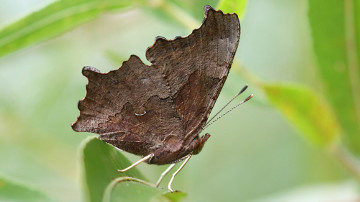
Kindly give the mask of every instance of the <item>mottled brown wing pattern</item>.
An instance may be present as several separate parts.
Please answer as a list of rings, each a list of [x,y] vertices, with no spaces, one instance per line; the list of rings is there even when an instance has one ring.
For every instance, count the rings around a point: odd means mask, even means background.
[[[215,11],[209,6],[205,7],[206,12],[204,21],[200,28],[195,30],[188,36],[184,38],[178,38],[174,40],[167,40],[163,38],[158,38],[152,47],[148,49],[146,55],[148,60],[163,73],[170,87],[170,93],[176,104],[177,111],[183,122],[186,135],[189,140],[193,139],[199,133],[206,122],[208,115],[211,111],[228,74],[238,45],[240,34],[240,26],[238,18],[236,14],[224,14],[220,11]]]
[[[90,132],[100,134],[100,138],[126,151],[140,155],[145,155],[159,147],[164,141],[166,135],[171,135],[181,140],[184,133],[181,121],[174,107],[173,101],[169,97],[170,93],[169,88],[159,71],[151,66],[145,66],[137,56],[131,56],[129,60],[125,62],[119,70],[111,71],[104,75],[94,68],[86,67],[83,70],[83,74],[88,78],[87,93],[85,99],[79,102],[80,115],[77,121],[72,126],[75,131]]]
[[[146,57],[153,64],[149,66],[145,65],[138,57],[133,55],[118,69],[105,74],[101,73],[95,68],[87,67],[83,68],[83,75],[88,78],[87,93],[85,98],[79,102],[80,115],[77,120],[72,126],[75,131],[98,133],[101,139],[123,150],[139,155],[155,154],[148,162],[158,164],[172,163],[191,153],[198,153],[210,135],[198,139],[198,135],[203,127],[224,83],[227,76],[239,41],[240,27],[236,14],[224,14],[220,11],[213,10],[210,6],[205,6],[205,20],[200,28],[193,31],[188,37],[171,40],[167,40],[163,38],[158,38],[152,47],[147,50]]]

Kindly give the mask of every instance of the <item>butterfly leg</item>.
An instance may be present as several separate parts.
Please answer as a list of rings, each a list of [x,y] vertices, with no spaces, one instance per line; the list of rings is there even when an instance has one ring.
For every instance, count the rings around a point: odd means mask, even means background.
[[[155,155],[152,153],[148,155],[138,161],[134,163],[128,167],[124,169],[120,170],[117,170],[117,171],[122,173],[127,171],[141,163],[153,157]]]
[[[161,175],[158,180],[156,184],[156,186],[157,188],[164,177],[176,164],[174,163],[170,165]]]
[[[168,188],[170,192],[174,192],[174,191],[171,187],[171,185],[175,177],[182,169],[190,159],[192,155],[190,153],[186,158],[182,164],[174,174],[173,172],[173,174],[168,185]]]

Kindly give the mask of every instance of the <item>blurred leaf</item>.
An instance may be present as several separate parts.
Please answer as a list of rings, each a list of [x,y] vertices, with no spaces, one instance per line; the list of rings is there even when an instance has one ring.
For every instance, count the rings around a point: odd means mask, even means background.
[[[219,9],[223,11],[225,13],[236,13],[239,17],[241,19],[245,11],[245,9],[247,1],[245,0],[221,0],[217,6],[217,9]]]
[[[103,197],[106,188],[114,178],[125,176],[129,176],[137,178],[144,179],[144,176],[135,168],[130,170],[125,173],[120,173],[116,170],[128,167],[131,163],[114,147],[102,141],[95,137],[89,137],[85,142],[82,151],[83,174],[84,179],[83,180],[87,192],[85,197],[87,201],[101,201]]]
[[[304,87],[292,85],[287,85],[273,84],[263,86],[267,96],[271,103],[282,112],[285,116],[296,128],[302,132],[301,134],[309,141],[320,146],[328,146],[336,140],[340,133],[340,129],[331,109],[325,101],[320,98],[312,91]]]
[[[127,167],[132,164],[123,156],[119,150],[95,137],[91,137],[85,141],[83,148],[83,154],[82,158],[83,164],[83,172],[85,191],[85,201],[102,201],[106,191],[111,184],[120,177],[124,177],[126,176],[139,179],[145,179],[143,175],[135,168],[132,169],[124,173],[119,173],[116,171]],[[168,192],[167,190],[160,189],[137,182],[120,181],[115,184],[115,188],[111,192],[111,201],[148,201],[151,199],[157,199],[161,201],[175,201],[179,198],[183,198],[181,194],[176,194],[174,199],[162,195]]]
[[[182,192],[176,192],[172,193],[167,191],[167,190],[162,189],[158,189],[154,187],[137,182],[131,181],[123,181],[118,184],[113,190],[113,191],[111,195],[111,201],[152,201],[171,202],[175,202],[179,201],[184,198],[186,194]]]
[[[128,7],[133,4],[134,1],[128,0],[81,0],[77,1],[69,0],[61,0],[53,3],[44,8],[25,17],[19,21],[12,24],[0,30],[0,56],[4,55],[19,49],[51,38],[59,35],[79,25],[92,20],[96,18],[104,12],[116,9],[123,9]]]
[[[116,53],[116,52],[111,50],[107,50],[105,53],[108,59],[117,64],[121,65],[124,61],[128,60],[129,57],[126,57],[120,54]]]
[[[360,72],[360,68],[359,64],[360,58],[360,1],[352,0],[345,1],[333,0],[308,0],[309,9],[308,13],[313,39],[313,44],[318,63],[318,72],[322,78],[323,82],[323,86],[327,97],[343,129],[345,142],[350,148],[353,151],[360,155]]]
[[[187,194],[183,192],[176,192],[170,193],[172,192],[168,192],[164,194],[160,197],[166,198],[171,201],[176,202],[180,201],[184,198],[185,198]]]
[[[27,201],[38,201],[36,202],[45,201],[55,201],[39,191],[33,189],[28,186],[19,184],[11,181],[7,179],[0,177],[0,201],[4,201],[8,202],[13,201],[20,201],[18,202]]]

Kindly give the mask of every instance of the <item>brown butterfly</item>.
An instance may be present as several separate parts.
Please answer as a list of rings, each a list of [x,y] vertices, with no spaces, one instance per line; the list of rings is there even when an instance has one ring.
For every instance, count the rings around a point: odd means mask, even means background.
[[[130,56],[129,60],[125,61],[119,69],[105,73],[100,73],[97,69],[90,67],[84,67],[82,73],[89,80],[86,97],[78,103],[78,107],[80,111],[80,115],[77,120],[72,126],[73,130],[80,132],[90,132],[99,134],[101,140],[111,144],[120,149],[144,157],[136,163],[120,172],[126,171],[142,162],[146,162],[150,164],[173,164],[162,175],[157,184],[158,185],[163,177],[177,162],[185,160],[182,166],[174,174],[167,188],[172,191],[171,186],[172,180],[190,158],[191,156],[200,152],[210,135],[199,136],[207,122],[209,115],[222,88],[229,72],[240,39],[240,24],[236,14],[225,14],[221,11],[215,10],[209,6],[205,6],[205,18],[200,28],[196,29],[186,37],[179,37],[173,40],[167,40],[161,37],[157,37],[156,41],[146,52],[146,57],[152,64],[148,67],[135,55]]]

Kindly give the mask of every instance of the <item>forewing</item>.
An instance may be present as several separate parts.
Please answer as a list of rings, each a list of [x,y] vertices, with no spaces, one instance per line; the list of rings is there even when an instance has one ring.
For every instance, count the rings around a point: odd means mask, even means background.
[[[190,139],[199,132],[205,123],[213,107],[228,74],[238,45],[240,34],[240,26],[238,18],[236,14],[224,14],[220,11],[217,11],[206,5],[204,21],[200,28],[195,30],[188,36],[184,38],[177,38],[173,40],[167,40],[163,38],[158,38],[152,47],[148,49],[146,55],[148,60],[164,75],[170,87],[170,93],[176,105],[176,109],[184,125],[185,132]]]

